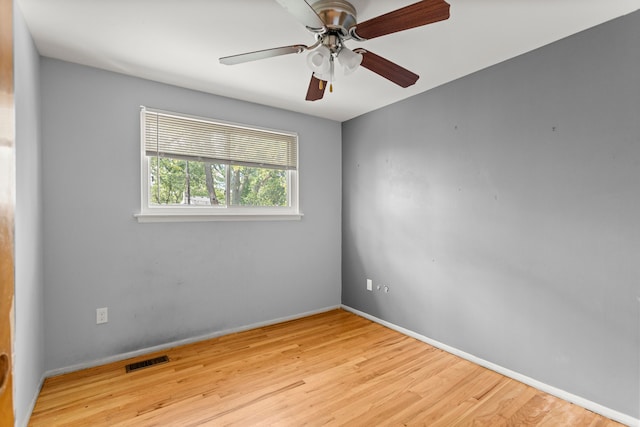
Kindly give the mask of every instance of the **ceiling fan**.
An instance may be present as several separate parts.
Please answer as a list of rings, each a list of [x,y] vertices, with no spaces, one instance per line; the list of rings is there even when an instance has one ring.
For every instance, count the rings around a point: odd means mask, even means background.
[[[309,51],[307,62],[312,74],[306,97],[308,101],[323,99],[325,88],[328,82],[331,92],[335,73],[335,61],[344,68],[344,74],[350,74],[360,65],[400,86],[405,88],[414,84],[419,79],[418,75],[382,57],[362,48],[351,50],[345,46],[345,41],[352,39],[362,41],[448,19],[450,5],[443,0],[424,0],[368,20],[361,23],[357,22],[355,6],[345,0],[320,0],[310,4],[304,0],[275,0],[300,21],[307,29],[315,35],[316,42],[309,46],[299,44],[251,52],[219,58],[222,64],[231,65],[283,55]]]

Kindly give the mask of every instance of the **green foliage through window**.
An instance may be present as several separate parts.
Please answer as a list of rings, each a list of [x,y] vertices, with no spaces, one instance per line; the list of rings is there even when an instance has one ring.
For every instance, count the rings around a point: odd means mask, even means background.
[[[227,202],[232,206],[277,207],[288,207],[288,170],[220,164],[202,161],[191,161],[162,157],[149,157],[149,187],[150,203],[157,206],[162,205],[227,206]]]

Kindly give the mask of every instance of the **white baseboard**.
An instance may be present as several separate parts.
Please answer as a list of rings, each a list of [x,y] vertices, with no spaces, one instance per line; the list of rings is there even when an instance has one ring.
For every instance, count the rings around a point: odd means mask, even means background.
[[[614,410],[563,390],[557,388],[480,358],[417,333],[348,306],[342,305],[343,309],[416,339],[476,364],[528,385],[549,394],[582,407],[592,412],[597,413],[613,420],[631,427],[640,426],[640,420],[628,415]]]
[[[37,401],[37,399],[43,386],[44,382],[46,378],[46,373],[41,376],[37,390],[26,412],[25,417],[22,423],[20,423],[20,420],[16,420],[16,425],[23,427],[28,427],[29,422]]]
[[[301,318],[341,308],[340,304],[315,310],[284,317],[223,330],[166,343],[108,357],[47,371],[44,376],[46,378],[107,364],[143,355],[160,351],[178,346],[189,344],[239,332],[245,331]]]

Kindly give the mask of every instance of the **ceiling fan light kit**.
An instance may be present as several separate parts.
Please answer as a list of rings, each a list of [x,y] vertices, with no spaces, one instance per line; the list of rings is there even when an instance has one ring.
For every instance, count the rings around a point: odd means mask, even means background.
[[[344,74],[347,75],[351,74],[359,67],[362,62],[363,58],[362,54],[353,51],[345,47],[343,47],[339,53],[338,57],[338,61],[342,66],[344,70]]]
[[[419,79],[418,75],[396,64],[365,49],[351,50],[345,46],[345,41],[350,40],[362,41],[448,19],[450,5],[443,0],[424,0],[368,20],[358,24],[356,8],[346,0],[320,0],[310,4],[303,0],[275,0],[310,31],[315,34],[316,42],[310,46],[294,45],[257,51],[219,58],[222,64],[231,65],[288,54],[308,51],[307,64],[313,73],[305,100],[312,101],[322,99],[327,81],[332,92],[332,83],[335,79],[335,62],[336,58],[345,75],[352,74],[360,65],[402,87],[413,85]]]
[[[307,56],[307,63],[309,67],[314,73],[319,74],[324,74],[328,72],[330,67],[331,57],[332,53],[328,47],[324,45],[319,45],[316,49],[311,51]]]

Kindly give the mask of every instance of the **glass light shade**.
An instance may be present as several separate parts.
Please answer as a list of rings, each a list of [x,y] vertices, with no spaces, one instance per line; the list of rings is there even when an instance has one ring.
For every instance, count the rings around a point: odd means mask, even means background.
[[[329,71],[330,67],[330,61],[331,51],[324,45],[322,45],[310,52],[307,57],[307,63],[309,67],[314,73],[321,74],[325,74]]]
[[[324,74],[313,73],[314,77],[315,77],[320,80],[323,80],[327,82],[334,82],[340,79],[337,79],[335,73],[332,77],[331,73],[327,72],[328,73]]]
[[[323,80],[330,83],[335,81],[336,79],[336,74],[334,71],[334,63],[333,58],[330,58],[329,65],[329,66],[326,72],[322,73],[314,72],[313,75],[317,78],[321,80]]]
[[[330,77],[329,73],[325,74],[319,74],[314,72],[313,75],[315,77],[320,80],[329,81],[330,81]]]
[[[348,75],[354,72],[358,67],[361,63],[363,58],[361,54],[353,52],[353,51],[343,46],[338,55],[338,61],[344,69],[344,74]]]

